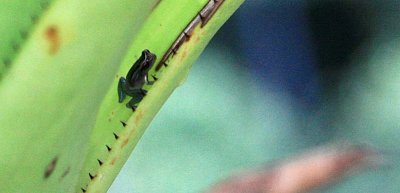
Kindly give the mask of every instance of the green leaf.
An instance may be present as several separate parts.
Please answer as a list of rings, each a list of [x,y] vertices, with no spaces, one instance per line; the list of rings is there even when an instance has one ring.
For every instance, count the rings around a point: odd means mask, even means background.
[[[116,88],[120,76],[125,76],[132,64],[139,56],[140,52],[144,49],[148,49],[155,53],[158,57],[157,64],[163,55],[190,22],[205,5],[208,1],[202,0],[192,1],[185,3],[172,0],[164,0],[158,6],[146,22],[135,39],[119,71],[115,77],[114,81],[102,104],[96,123],[90,144],[90,149],[81,179],[87,178],[87,173],[97,176],[88,184],[87,192],[104,192],[107,190],[143,134],[145,130],[168,97],[186,78],[193,62],[196,60],[207,44],[216,32],[238,7],[244,1],[225,1],[212,18],[204,27],[198,26],[189,40],[184,43],[173,57],[168,62],[168,67],[163,69],[160,73],[150,72],[159,78],[157,82],[152,86],[147,86],[148,93],[144,99],[140,102],[136,111],[132,114],[132,110],[126,108],[124,103],[118,103]],[[97,160],[101,160],[102,164],[100,167]],[[106,145],[111,148],[111,152],[107,150]],[[119,137],[116,140],[113,134],[115,134]],[[128,124],[125,127],[121,122]]]
[[[6,50],[6,45],[1,47],[2,57],[13,57],[9,68],[2,78],[0,86],[0,144],[2,148],[0,152],[0,182],[1,192],[74,192],[87,151],[89,137],[94,124],[96,113],[113,77],[132,38],[158,1],[130,1],[126,0],[112,1],[101,0],[96,2],[77,0],[60,0],[54,2],[32,28],[32,33],[17,54]],[[14,16],[15,10],[22,12],[30,8],[19,1],[14,2],[2,1],[0,5],[1,9],[10,10],[8,15],[1,11],[2,24],[7,20],[24,17],[22,13]],[[22,22],[8,32],[4,28],[0,32],[7,35],[0,41],[5,42],[16,38],[18,29],[27,28],[29,22]],[[31,10],[32,13],[38,10]]]
[[[176,38],[202,7],[203,7],[207,0],[184,2],[169,0],[163,0],[157,7],[150,16],[143,26],[133,42],[125,58],[122,63],[121,67],[115,77],[113,83],[110,88],[100,109],[90,142],[90,148],[80,180],[81,184],[77,189],[83,188],[86,189],[90,179],[88,174],[97,175],[99,166],[99,161],[104,162],[108,157],[109,153],[106,145],[111,148],[115,142],[114,133],[118,135],[125,129],[121,122],[126,122],[132,114],[132,110],[125,107],[125,104],[118,103],[117,86],[119,77],[125,76],[134,61],[138,59],[143,49],[148,49],[157,55],[158,59],[156,63],[161,59],[162,53],[167,51]],[[173,14],[166,16],[166,12],[170,12],[174,9]],[[118,173],[119,169],[116,169],[114,176]]]
[[[46,1],[33,1],[26,3],[20,0],[11,2],[0,1],[0,35],[0,63],[0,144],[2,148],[0,152],[0,182],[1,192],[80,192],[82,187],[86,192],[106,192],[148,125],[173,90],[184,81],[192,64],[218,29],[238,7],[243,1],[225,1],[206,26],[197,27],[190,39],[183,44],[168,62],[169,66],[158,72],[150,71],[160,79],[152,86],[145,86],[149,91],[134,114],[122,104],[118,103],[116,90],[117,80],[126,73],[143,49],[148,49],[157,54],[159,61],[183,30],[209,1],[203,0],[184,2],[169,0],[159,1],[155,0],[145,1],[124,0],[108,1],[57,0],[50,4]],[[128,124],[124,128],[120,121],[124,121]],[[106,145],[113,150],[108,152]]]
[[[26,39],[30,34],[34,25],[37,21],[43,12],[48,6],[50,1],[44,0],[34,0],[30,1],[18,0],[14,0],[12,1],[4,1],[0,2],[0,45],[0,78],[10,66],[13,60],[23,45]]]

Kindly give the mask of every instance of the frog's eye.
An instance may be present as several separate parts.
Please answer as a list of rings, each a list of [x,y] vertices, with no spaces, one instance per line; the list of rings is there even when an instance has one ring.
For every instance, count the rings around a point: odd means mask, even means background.
[[[147,56],[152,53],[147,49],[144,49],[142,52],[143,55]]]
[[[144,50],[143,53],[145,56],[145,61],[152,64],[156,59],[156,55],[147,50]]]

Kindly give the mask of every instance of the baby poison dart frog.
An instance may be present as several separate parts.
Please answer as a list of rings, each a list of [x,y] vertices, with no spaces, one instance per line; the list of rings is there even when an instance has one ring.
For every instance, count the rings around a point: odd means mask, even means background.
[[[127,95],[133,97],[126,105],[127,108],[132,108],[132,110],[135,110],[137,106],[135,105],[142,100],[145,95],[146,95],[147,91],[142,88],[146,84],[151,85],[155,82],[148,80],[148,72],[152,67],[156,59],[156,55],[150,52],[150,51],[146,49],[142,51],[141,56],[133,65],[126,76],[126,78],[122,77],[119,80],[118,87],[118,91],[119,103],[122,103],[126,96]]]

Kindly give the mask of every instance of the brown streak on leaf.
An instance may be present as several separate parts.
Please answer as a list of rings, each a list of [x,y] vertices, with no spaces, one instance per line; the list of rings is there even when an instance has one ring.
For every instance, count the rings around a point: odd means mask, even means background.
[[[137,117],[136,115],[135,120],[136,126],[138,124],[141,119],[142,119],[144,114],[142,110],[138,111],[137,112]]]
[[[60,177],[59,181],[61,182],[69,173],[70,171],[70,167],[69,165]]]
[[[116,157],[112,159],[111,164],[112,165],[114,165],[118,158]]]
[[[55,157],[48,165],[45,170],[44,174],[44,178],[47,179],[52,174],[55,169],[56,165],[57,165],[58,157]]]
[[[60,47],[60,41],[59,30],[56,25],[51,25],[47,27],[44,34],[45,38],[49,43],[49,54],[53,55],[56,54]]]
[[[121,145],[121,149],[125,147],[123,146],[126,146],[128,144],[129,140],[128,138],[124,140]]]
[[[184,50],[183,51],[181,59],[182,58],[183,61],[187,56],[187,52],[188,53],[186,49]]]

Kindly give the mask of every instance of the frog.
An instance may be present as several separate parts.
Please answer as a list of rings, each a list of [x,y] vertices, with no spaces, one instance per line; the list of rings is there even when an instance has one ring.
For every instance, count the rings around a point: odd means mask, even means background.
[[[119,103],[123,102],[127,95],[133,98],[126,104],[126,108],[131,108],[134,112],[137,108],[136,104],[140,102],[144,97],[147,93],[147,91],[143,89],[143,85],[151,85],[156,81],[149,81],[148,76],[150,70],[154,64],[156,60],[156,55],[152,53],[148,49],[144,49],[139,59],[134,63],[125,77],[120,77],[118,84],[118,99]]]

